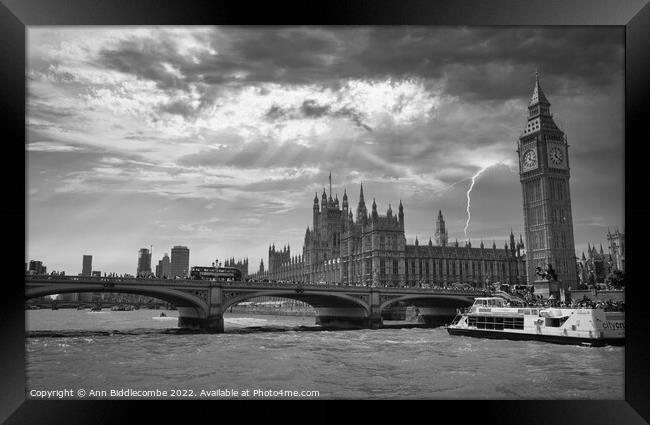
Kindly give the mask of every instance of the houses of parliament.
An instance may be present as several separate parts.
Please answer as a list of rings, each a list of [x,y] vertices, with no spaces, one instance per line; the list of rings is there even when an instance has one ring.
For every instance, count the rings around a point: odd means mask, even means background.
[[[313,202],[313,225],[306,228],[302,252],[293,256],[288,245],[278,250],[274,245],[269,247],[268,270],[261,263],[260,271],[251,277],[310,283],[334,283],[347,285],[394,286],[444,285],[459,282],[472,283],[475,287],[496,281],[514,283],[525,280],[525,268],[522,239],[516,242],[513,233],[503,248],[498,249],[494,243],[488,248],[482,242],[480,247],[474,247],[468,242],[463,246],[448,243],[448,234],[442,212],[438,212],[435,222],[435,244],[431,239],[423,245],[416,239],[414,245],[407,245],[405,235],[405,212],[401,201],[395,215],[390,204],[385,214],[380,215],[374,199],[369,212],[366,206],[362,183],[355,216],[349,204],[348,196],[345,191],[340,204],[338,197],[332,198],[330,174],[330,196],[323,190],[320,201],[316,195]]]

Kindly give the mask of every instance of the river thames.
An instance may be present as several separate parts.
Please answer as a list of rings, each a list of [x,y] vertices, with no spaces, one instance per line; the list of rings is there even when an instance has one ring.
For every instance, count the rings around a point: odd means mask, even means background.
[[[231,314],[224,314],[226,332],[222,334],[183,333],[177,329],[177,311],[141,310],[120,312],[79,310],[44,310],[26,310],[27,333],[26,344],[26,388],[28,399],[32,390],[44,391],[65,389],[106,391],[123,389],[142,390],[179,390],[198,398],[202,390],[264,391],[318,391],[308,398],[464,399],[624,399],[624,347],[587,347],[558,345],[538,342],[493,340],[451,336],[442,328],[425,329],[420,328],[326,331],[314,326],[314,317]],[[275,392],[275,396],[260,396],[255,398],[288,398]],[[224,398],[213,394],[206,398]]]

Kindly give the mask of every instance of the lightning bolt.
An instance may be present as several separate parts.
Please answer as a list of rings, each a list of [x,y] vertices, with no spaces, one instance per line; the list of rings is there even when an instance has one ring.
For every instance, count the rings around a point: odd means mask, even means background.
[[[466,207],[467,215],[467,219],[466,224],[464,230],[465,237],[467,238],[467,231],[471,218],[471,214],[470,209],[471,201],[470,194],[473,188],[477,178],[484,172],[488,169],[496,166],[503,165],[507,166],[507,164],[499,163],[493,163],[482,168],[475,174],[471,178],[471,182],[468,190],[467,191],[467,209]]]

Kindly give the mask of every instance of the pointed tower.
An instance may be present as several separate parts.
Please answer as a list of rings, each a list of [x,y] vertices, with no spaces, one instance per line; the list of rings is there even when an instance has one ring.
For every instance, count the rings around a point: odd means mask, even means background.
[[[519,169],[523,195],[524,224],[527,243],[527,269],[528,283],[532,284],[536,278],[535,268],[549,264],[556,270],[559,280],[565,288],[577,289],[577,278],[569,183],[570,173],[568,153],[568,146],[564,132],[557,127],[550,112],[550,104],[541,87],[538,74],[536,74],[534,89],[528,108],[527,124],[518,141]]]
[[[437,246],[446,246],[448,241],[448,237],[444,219],[440,209],[435,224],[435,233],[434,235]]]
[[[312,226],[313,230],[318,228],[319,218],[319,210],[318,197],[316,192],[315,195],[313,203],[313,219]]]
[[[347,212],[349,207],[348,203],[348,199],[345,187],[344,190],[344,194],[342,200],[342,208],[345,213],[344,218],[347,217]]]
[[[331,171],[330,169],[329,178],[329,197],[330,203],[332,200],[332,178]]]
[[[515,238],[511,228],[510,239],[510,249],[511,253],[514,253],[515,251]]]
[[[367,217],[367,209],[365,203],[363,191],[363,184],[361,183],[360,193],[358,206],[357,209],[357,223],[361,223],[365,221]]]
[[[373,220],[377,220],[378,216],[377,207],[374,197],[373,199],[372,208],[372,218]]]
[[[398,216],[399,222],[401,227],[404,228],[404,215],[403,206],[401,200],[398,208]]]

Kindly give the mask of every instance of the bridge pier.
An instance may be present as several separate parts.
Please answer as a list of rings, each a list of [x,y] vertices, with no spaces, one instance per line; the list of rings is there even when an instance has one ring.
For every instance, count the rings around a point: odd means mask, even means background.
[[[216,285],[211,285],[208,294],[208,311],[192,307],[178,307],[179,314],[178,327],[187,329],[207,331],[213,333],[224,333],[224,323],[222,303],[223,292],[221,287]]]
[[[381,327],[381,316],[377,322],[377,317],[370,317],[364,308],[356,307],[316,307],[316,324],[321,326],[342,329],[353,329],[376,328]]]
[[[383,323],[380,317],[362,317],[328,316],[322,316],[320,315],[316,317],[316,324],[325,327],[344,329],[378,329],[382,327]]]
[[[421,319],[427,326],[436,327],[451,323],[456,314],[456,308],[452,307],[418,307],[419,311],[419,315]]]
[[[178,325],[181,328],[193,330],[200,330],[209,332],[214,333],[224,333],[224,324],[223,315],[219,316],[215,315],[207,318],[187,317],[179,316]]]

